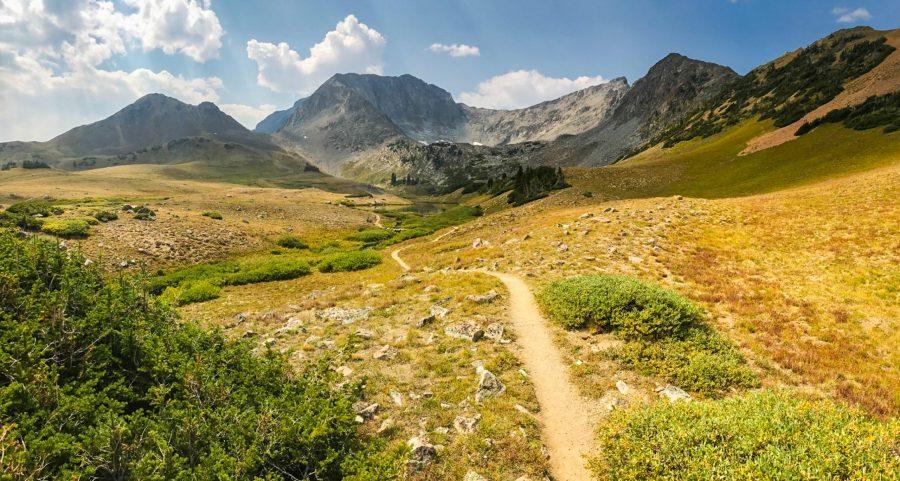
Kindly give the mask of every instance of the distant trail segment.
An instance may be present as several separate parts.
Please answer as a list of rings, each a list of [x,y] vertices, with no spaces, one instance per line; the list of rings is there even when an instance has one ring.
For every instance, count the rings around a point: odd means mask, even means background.
[[[517,335],[517,354],[524,365],[534,387],[540,407],[538,417],[542,426],[542,437],[549,451],[552,474],[557,481],[589,481],[591,476],[586,464],[586,456],[590,451],[594,441],[598,409],[580,395],[570,379],[567,365],[553,341],[553,335],[541,313],[534,297],[524,280],[517,275],[484,270],[456,272],[478,272],[498,278],[508,290],[510,306],[509,321]],[[390,254],[405,272],[411,267],[399,256],[403,248],[398,248]]]

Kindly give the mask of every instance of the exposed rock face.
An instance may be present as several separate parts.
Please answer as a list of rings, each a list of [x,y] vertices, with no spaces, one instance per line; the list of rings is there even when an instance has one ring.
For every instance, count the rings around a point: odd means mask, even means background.
[[[276,111],[270,114],[258,123],[253,130],[256,132],[268,134],[272,134],[281,129],[288,120],[306,99],[306,98],[297,100],[290,108],[284,110]]]
[[[470,321],[466,321],[455,325],[447,327],[445,330],[445,334],[451,337],[464,340],[475,342],[481,339],[484,335],[484,331],[476,324]]]
[[[662,59],[649,70],[646,76],[637,81],[631,89],[623,95],[612,114],[595,127],[581,134],[560,139],[552,143],[542,152],[538,163],[549,165],[570,165],[599,166],[613,163],[640,148],[663,128],[695,109],[703,102],[717,94],[725,85],[739,76],[728,67],[696,60],[674,53]]]

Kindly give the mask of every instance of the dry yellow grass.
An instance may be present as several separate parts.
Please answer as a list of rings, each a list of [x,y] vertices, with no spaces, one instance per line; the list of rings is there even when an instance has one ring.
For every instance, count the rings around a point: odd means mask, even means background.
[[[536,288],[548,280],[593,272],[619,273],[662,283],[702,303],[711,314],[713,324],[737,341],[768,385],[794,385],[815,394],[843,399],[881,416],[900,413],[900,339],[898,335],[900,266],[900,163],[887,167],[800,188],[757,196],[716,200],[663,198],[611,201],[583,198],[573,188],[527,206],[487,216],[464,226],[434,245],[418,244],[406,249],[405,257],[415,265],[485,267],[530,275]],[[630,376],[600,362],[593,352],[601,350],[609,339],[560,332],[575,361],[586,391],[595,396],[608,395],[616,376]],[[488,241],[487,247],[471,247],[476,237]],[[629,380],[649,387],[655,380]]]

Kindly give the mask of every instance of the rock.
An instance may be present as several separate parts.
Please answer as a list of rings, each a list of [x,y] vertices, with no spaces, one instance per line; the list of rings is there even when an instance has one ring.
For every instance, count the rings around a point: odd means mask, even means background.
[[[323,310],[317,311],[316,316],[321,319],[325,319],[335,321],[339,321],[344,325],[359,321],[363,321],[368,319],[372,309],[368,307],[360,308],[351,308],[331,307]]]
[[[395,358],[398,354],[398,350],[392,346],[388,345],[384,345],[374,353],[373,357],[378,360],[390,360]]]
[[[670,403],[678,401],[683,401],[687,402],[692,400],[691,396],[679,387],[670,384],[663,387],[659,387],[655,390],[657,391],[661,397],[667,398]]]
[[[469,417],[460,415],[454,419],[453,425],[457,432],[464,434],[469,434],[475,431],[475,428],[481,415],[477,415],[473,417]]]
[[[374,338],[376,336],[375,335],[374,331],[367,329],[360,328],[355,331],[355,335],[363,339],[369,340]]]
[[[476,323],[469,321],[464,321],[464,322],[445,328],[445,334],[454,338],[476,342],[484,336],[484,332]]]
[[[396,391],[390,391],[389,395],[396,406],[403,406],[404,404],[404,400],[402,394]]]
[[[475,238],[472,243],[472,248],[478,248],[484,245],[484,241],[480,238]]]
[[[643,262],[643,260],[641,257],[635,256],[629,256],[628,259],[632,264],[639,264]]]
[[[418,471],[426,467],[436,459],[437,453],[435,447],[420,437],[416,436],[409,439],[407,443],[410,448],[410,455],[407,462],[408,466],[413,471]]]
[[[352,369],[347,366],[341,366],[337,368],[336,367],[335,371],[340,374],[344,377],[348,377],[352,375],[353,371]]]
[[[556,248],[558,252],[564,252],[568,251],[569,248],[567,244],[563,243],[561,243]]]
[[[501,341],[503,337],[504,332],[504,328],[503,324],[499,323],[491,323],[486,328],[484,336],[495,341]]]
[[[423,290],[424,293],[429,293],[436,292],[439,290],[438,286],[434,285],[427,285]]]
[[[282,327],[274,331],[275,336],[282,335],[286,335],[296,333],[300,327],[301,323],[300,319],[294,317],[290,317]]]
[[[377,431],[377,434],[382,434],[391,430],[395,427],[396,423],[392,418],[387,418],[382,421]]]
[[[421,281],[416,277],[410,274],[404,274],[399,277],[398,280],[404,283],[417,283]]]
[[[444,426],[440,426],[436,428],[435,427],[434,432],[438,434],[445,435],[449,433],[449,428]]]
[[[378,403],[369,403],[365,401],[357,401],[352,406],[356,414],[366,420],[372,419],[378,411],[380,407]]]
[[[488,481],[485,477],[481,475],[474,471],[468,471],[466,475],[464,476],[463,481]]]
[[[447,316],[451,311],[451,309],[435,304],[430,307],[430,314],[438,318],[443,318]]]
[[[420,318],[414,323],[415,327],[421,328],[425,326],[433,323],[436,319],[437,318],[433,315],[429,315]]]
[[[592,217],[593,214],[589,213],[584,213],[586,214],[583,214],[578,218],[583,219],[587,219],[591,217]]]
[[[479,368],[478,372],[480,376],[479,382],[475,397],[476,401],[480,403],[483,399],[490,397],[499,396],[505,392],[505,387],[499,379],[491,372],[483,368]]]
[[[488,303],[492,301],[498,297],[498,293],[493,289],[482,295],[468,295],[464,298],[468,301],[471,301],[480,304]]]
[[[251,338],[257,336],[257,334],[255,331],[251,330],[247,330],[242,336],[242,338]]]
[[[624,395],[627,395],[631,392],[631,388],[622,380],[617,380],[615,384],[617,389],[620,393]]]

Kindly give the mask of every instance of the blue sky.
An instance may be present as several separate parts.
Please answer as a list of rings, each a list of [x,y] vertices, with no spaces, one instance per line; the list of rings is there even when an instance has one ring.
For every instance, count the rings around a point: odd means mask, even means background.
[[[409,73],[448,90],[459,100],[485,107],[515,108],[551,98],[585,86],[623,75],[632,83],[670,51],[726,65],[741,73],[841,28],[864,24],[881,29],[900,28],[900,0],[862,1],[786,1],[764,0],[602,1],[343,1],[133,0],[48,0],[39,8],[29,0],[0,0],[0,140],[45,140],[73,126],[108,115],[149,90],[158,90],[194,103],[210,99],[250,127],[270,109],[288,106],[337,71],[367,71],[392,75]],[[344,32],[328,40],[327,34],[336,30]],[[319,43],[318,53],[309,50]]]

